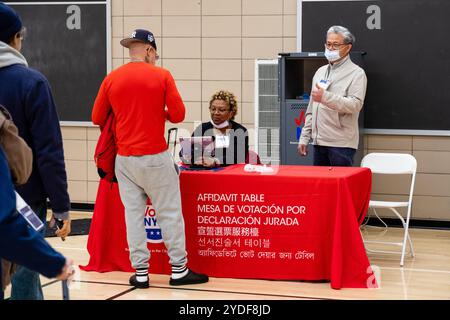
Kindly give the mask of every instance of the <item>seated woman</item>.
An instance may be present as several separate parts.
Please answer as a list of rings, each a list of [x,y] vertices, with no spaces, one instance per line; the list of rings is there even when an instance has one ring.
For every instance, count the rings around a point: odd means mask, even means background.
[[[183,150],[180,151],[180,157],[183,163],[192,164],[187,158],[195,159],[193,164],[197,166],[210,167],[225,166],[240,163],[248,163],[249,151],[248,132],[245,127],[233,121],[238,110],[236,98],[233,93],[226,91],[218,91],[212,97],[210,101],[209,106],[211,121],[203,123],[194,130],[192,137],[212,137],[214,141],[214,151],[209,154],[194,154],[190,157],[183,157]]]

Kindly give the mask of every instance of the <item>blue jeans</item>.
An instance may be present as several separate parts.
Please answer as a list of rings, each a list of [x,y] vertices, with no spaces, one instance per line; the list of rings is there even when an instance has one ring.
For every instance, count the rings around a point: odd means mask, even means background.
[[[353,164],[353,158],[356,152],[356,149],[351,148],[335,147],[331,147],[314,145],[314,158],[313,162],[315,166],[336,166],[351,167]]]
[[[11,280],[11,300],[44,300],[39,273],[22,266],[19,266],[17,270],[14,274]],[[47,207],[46,202],[43,202],[38,204],[30,206],[32,209],[39,217],[44,223],[44,227],[41,232],[44,237],[45,231]]]

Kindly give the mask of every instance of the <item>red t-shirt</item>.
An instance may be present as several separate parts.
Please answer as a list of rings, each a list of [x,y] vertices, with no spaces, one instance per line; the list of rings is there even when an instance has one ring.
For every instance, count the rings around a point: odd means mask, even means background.
[[[183,121],[185,116],[185,107],[180,96],[173,78],[168,70],[143,62],[130,62],[110,73],[104,80],[99,90],[92,112],[92,123],[103,126],[111,109],[114,114],[116,122],[116,141],[119,155],[126,156],[137,156],[161,153],[167,149],[167,144],[164,137],[166,120],[175,123]]]

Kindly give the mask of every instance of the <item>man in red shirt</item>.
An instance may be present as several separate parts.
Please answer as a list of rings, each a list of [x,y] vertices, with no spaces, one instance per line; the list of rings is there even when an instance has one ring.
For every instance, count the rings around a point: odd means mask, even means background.
[[[148,272],[150,253],[147,247],[147,237],[144,223],[147,195],[151,200],[157,214],[157,218],[172,266],[171,285],[180,285],[202,283],[209,281],[207,276],[193,272],[186,267],[186,259],[184,221],[182,216],[178,169],[167,149],[167,145],[164,136],[166,119],[173,123],[183,122],[185,115],[185,108],[170,72],[155,65],[158,58],[156,43],[152,32],[137,28],[130,37],[122,40],[120,44],[129,49],[130,62],[111,72],[104,80],[99,90],[92,112],[92,122],[101,126],[105,125],[109,112],[113,113],[116,123],[116,140],[118,152],[115,165],[115,171],[118,182],[121,199],[124,205],[131,264],[137,273],[130,278],[130,284],[138,288],[149,288]]]

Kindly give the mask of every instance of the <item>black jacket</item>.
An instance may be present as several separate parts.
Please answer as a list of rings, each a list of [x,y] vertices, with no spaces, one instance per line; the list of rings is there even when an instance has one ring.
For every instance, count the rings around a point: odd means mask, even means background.
[[[66,218],[70,209],[70,204],[64,158],[62,138],[59,121],[50,87],[48,81],[41,73],[28,67],[24,57],[5,44],[0,42],[0,104],[4,105],[12,115],[13,121],[18,128],[20,136],[24,139],[33,151],[33,171],[27,183],[16,189],[30,206],[45,201],[49,198],[52,209],[58,218]]]

